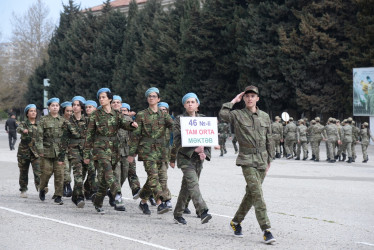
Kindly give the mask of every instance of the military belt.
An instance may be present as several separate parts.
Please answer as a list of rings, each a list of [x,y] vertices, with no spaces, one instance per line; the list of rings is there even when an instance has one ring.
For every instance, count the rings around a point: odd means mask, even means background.
[[[248,154],[256,154],[261,153],[265,151],[266,151],[266,146],[258,147],[246,147],[242,145],[240,145],[239,150],[241,153]]]
[[[57,143],[61,141],[61,139],[59,138],[48,138],[44,140],[47,142],[53,143]]]
[[[164,144],[165,142],[164,138],[157,138],[159,139],[152,138],[144,137],[143,136],[142,141],[147,142],[154,144]]]
[[[108,137],[106,136],[100,136],[96,137],[96,139],[104,141],[109,141],[107,142],[112,141],[116,141],[118,139],[117,136]]]
[[[79,144],[84,143],[84,139],[70,139],[69,144]]]

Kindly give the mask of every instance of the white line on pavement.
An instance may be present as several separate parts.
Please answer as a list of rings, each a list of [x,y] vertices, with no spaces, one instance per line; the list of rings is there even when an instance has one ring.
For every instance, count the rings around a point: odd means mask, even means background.
[[[96,232],[115,237],[139,243],[156,248],[161,249],[170,250],[171,248],[164,247],[160,245],[155,244],[144,241],[131,238],[117,234],[104,231],[88,227],[83,226],[76,224],[71,223],[46,217],[44,217],[27,213],[22,212],[17,210],[15,210],[0,206],[0,210],[1,209],[11,212],[31,217],[54,222],[70,226],[83,229],[90,231]]]
[[[356,244],[361,244],[370,246],[374,246],[374,244],[365,242],[356,242]]]

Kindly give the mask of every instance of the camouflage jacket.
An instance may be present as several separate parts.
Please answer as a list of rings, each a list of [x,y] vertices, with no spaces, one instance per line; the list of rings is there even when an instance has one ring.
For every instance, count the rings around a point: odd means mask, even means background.
[[[119,129],[118,133],[119,147],[119,152],[121,157],[125,157],[129,155],[129,145],[132,132],[122,129]],[[124,116],[126,120],[131,122],[133,121],[132,118],[126,115],[124,115]]]
[[[130,144],[130,151],[129,155],[132,156],[138,154],[138,161],[167,161],[167,155],[165,155],[165,146],[166,144],[165,139],[165,135],[168,133],[167,128],[172,129],[174,122],[170,115],[159,110],[154,112],[149,108],[139,112],[136,117],[136,121],[138,124],[138,128],[134,132],[134,137]]]
[[[303,142],[307,142],[307,127],[304,125],[299,125],[297,128],[297,141]]]
[[[365,128],[360,130],[361,143],[364,145],[368,145],[370,141],[370,137],[374,142],[374,138],[368,130],[369,129]]]
[[[231,133],[230,132],[230,128],[229,124],[228,124],[225,122],[220,122],[218,125],[218,129],[219,137],[221,138],[225,138],[229,137]]]
[[[297,126],[292,122],[291,122],[287,124],[284,129],[285,140],[297,140],[297,135],[296,137],[297,130]]]
[[[189,165],[192,159],[193,160],[201,163],[202,164],[204,160],[200,160],[200,159],[199,155],[195,152],[196,147],[182,147],[181,128],[180,121],[180,117],[187,117],[190,115],[186,112],[181,115],[177,116],[176,120],[175,121],[173,132],[173,146],[171,150],[170,157],[170,162],[175,163],[176,159],[177,161],[177,165],[179,168],[184,165]],[[209,162],[210,161],[211,157],[211,147],[204,147],[204,153],[206,154],[206,158]],[[205,116],[197,113],[196,112],[196,117],[203,117]]]
[[[24,122],[21,122],[17,128],[17,130],[16,128],[17,133],[21,134],[21,141],[18,148],[17,157],[21,157],[24,159],[30,159],[30,158],[32,154],[37,158],[39,157],[36,147],[35,143],[37,134],[37,123],[36,121],[34,125],[28,119]],[[27,129],[29,133],[26,134],[22,132],[26,129]]]
[[[84,159],[90,159],[90,154],[92,150],[93,160],[97,160],[102,159],[110,160],[112,165],[116,165],[119,160],[119,143],[117,135],[120,128],[131,131],[133,131],[135,128],[130,125],[134,122],[128,120],[121,114],[119,112],[112,109],[109,113],[105,112],[104,109],[99,109],[94,111],[90,116],[86,134],[86,138],[83,151]]]
[[[68,151],[68,159],[73,159],[83,160],[83,153],[84,141],[86,136],[86,132],[88,124],[88,118],[82,115],[80,120],[77,120],[73,114],[68,122],[70,123],[65,123],[62,128],[63,132],[61,139],[61,151],[59,155],[59,161],[64,161],[66,151]],[[71,128],[66,125],[71,124]]]
[[[354,126],[352,126],[353,132],[353,142],[355,142],[359,141],[360,135],[360,129],[358,127]]]
[[[219,114],[221,118],[227,121],[234,125],[235,134],[239,143],[239,153],[236,161],[236,165],[241,166],[250,166],[259,169],[266,169],[267,165],[271,162],[275,152],[274,151],[270,118],[268,114],[262,111],[257,108],[257,112],[253,113],[246,108],[239,110],[231,110],[234,105],[231,102],[223,104]]]
[[[272,132],[274,140],[279,140],[283,139],[283,125],[281,123],[277,122],[273,122],[271,126],[272,130]]]
[[[319,123],[315,123],[317,124],[311,126],[308,128],[310,136],[310,141],[314,142],[316,141],[320,141],[324,138],[323,137],[324,126]]]
[[[341,137],[343,142],[348,142],[348,143],[352,142],[352,137],[353,131],[352,127],[348,124],[344,125],[341,129],[341,135],[342,135]]]
[[[337,126],[334,124],[329,124],[324,127],[324,138],[328,138],[326,139],[331,142],[334,141],[340,140],[340,135],[339,135]]]

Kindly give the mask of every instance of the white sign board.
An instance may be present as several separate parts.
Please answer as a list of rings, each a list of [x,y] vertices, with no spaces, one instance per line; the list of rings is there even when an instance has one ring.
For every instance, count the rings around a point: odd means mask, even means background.
[[[208,146],[215,146],[219,145],[218,138],[218,132],[217,117],[181,117],[180,120],[181,127],[181,131],[182,147],[187,147]]]
[[[289,116],[290,117],[288,113],[287,112],[283,112],[281,115],[282,119],[286,122],[290,121],[289,120]]]

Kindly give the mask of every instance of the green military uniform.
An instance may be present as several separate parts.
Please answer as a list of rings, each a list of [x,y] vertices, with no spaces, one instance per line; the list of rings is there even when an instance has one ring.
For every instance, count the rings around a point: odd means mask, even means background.
[[[182,147],[181,142],[181,134],[180,117],[188,117],[189,115],[185,113],[176,118],[173,133],[173,147],[171,153],[170,162],[174,164],[177,159],[177,166],[183,171],[183,176],[182,183],[176,206],[174,212],[174,217],[181,217],[186,206],[191,198],[196,209],[197,214],[200,215],[208,209],[207,205],[202,197],[199,186],[199,180],[201,172],[203,168],[203,164],[204,160],[201,160],[199,155],[195,151],[196,147]],[[211,155],[211,147],[204,147],[204,152],[208,161],[210,161]],[[196,117],[203,117],[203,115],[196,113],[195,114]]]
[[[68,127],[70,131],[74,131],[71,127],[70,123],[60,116],[54,117],[50,114],[46,116],[42,117],[38,125],[37,130],[37,135],[36,146],[39,154],[44,154],[41,160],[41,168],[42,172],[41,177],[40,190],[44,190],[48,185],[50,177],[54,174],[55,193],[54,196],[59,197],[63,197],[64,170],[64,165],[58,165],[58,157],[61,150],[60,145],[62,133],[62,128],[64,124]],[[73,133],[79,138],[79,133],[75,132]]]
[[[352,122],[352,141],[353,139],[352,144],[352,161],[354,162],[357,157],[356,151],[356,147],[355,147],[357,143],[359,140],[360,133],[360,129],[357,126],[356,127],[354,122]]]
[[[352,162],[352,127],[350,126],[351,125],[347,123],[342,127],[341,131],[342,139],[342,144],[343,152],[347,151],[349,161],[348,159],[349,164],[350,163]]]
[[[329,162],[334,162],[335,156],[335,149],[337,141],[340,140],[340,135],[339,137],[338,129],[336,125],[332,123],[330,123],[324,127],[324,138],[327,138],[328,152],[329,153],[328,158],[331,161]]]
[[[371,134],[368,128],[367,129],[368,125],[366,122],[362,125],[364,125],[364,128],[360,130],[360,134],[362,150],[364,163],[366,163],[368,160],[367,148],[370,142],[370,137],[374,142],[374,138]]]
[[[292,154],[294,145],[296,143],[297,137],[296,139],[297,126],[293,123],[293,119],[290,119],[290,122],[286,125],[284,130],[285,142],[285,148],[288,160],[290,158],[292,158]]]
[[[226,146],[226,141],[230,134],[230,129],[229,125],[225,122],[220,122],[218,125],[218,136],[220,148],[221,153],[220,156],[222,156],[227,153]]]
[[[17,133],[21,134],[21,141],[18,148],[17,156],[20,173],[19,179],[20,191],[24,192],[28,190],[27,185],[28,187],[28,175],[30,163],[31,163],[33,171],[34,177],[34,181],[37,192],[40,184],[40,177],[41,173],[39,157],[35,144],[36,137],[37,133],[37,125],[36,121],[33,125],[28,119],[24,122],[21,122],[17,129],[16,128]],[[27,128],[28,133],[22,132]]]
[[[316,117],[316,122],[315,124],[310,126],[309,128],[310,134],[310,139],[312,150],[312,155],[314,156],[314,160],[312,157],[313,160],[318,161],[320,160],[320,144],[323,138],[323,134],[324,126],[320,124],[320,120],[319,118],[317,119]]]
[[[75,204],[79,199],[84,200],[83,187],[83,182],[85,174],[82,173],[87,172],[88,166],[84,162],[83,155],[84,139],[86,135],[88,120],[82,115],[79,121],[73,114],[69,121],[72,127],[77,131],[79,131],[80,137],[76,138],[66,125],[67,123],[63,125],[63,134],[61,140],[61,151],[59,157],[59,161],[63,161],[65,157],[66,148],[68,151],[68,155],[69,165],[73,168],[74,184],[72,200]]]
[[[273,139],[274,141],[274,145],[276,154],[276,158],[280,158],[281,157],[280,154],[281,151],[280,146],[281,141],[283,138],[283,126],[279,121],[276,116],[276,120],[271,126]]]
[[[136,173],[136,165],[135,161],[131,163],[127,162],[127,157],[129,154],[130,132],[122,129],[118,130],[118,137],[120,145],[119,150],[120,155],[121,159],[120,158],[119,166],[116,168],[115,173],[121,187],[127,178],[128,178],[129,185],[132,191],[133,195],[140,189],[140,184],[139,179]],[[130,116],[124,115],[125,119],[130,122],[133,122]]]
[[[258,109],[254,114],[246,108],[239,110],[232,110],[234,103],[224,103],[219,114],[221,118],[234,124],[235,132],[237,136],[239,144],[239,153],[236,161],[236,165],[241,166],[247,184],[246,189],[246,193],[232,221],[235,223],[241,223],[252,206],[254,206],[257,219],[262,230],[270,229],[270,222],[267,215],[266,205],[263,197],[262,186],[266,173],[266,169],[272,160],[274,153],[274,147],[272,141],[271,121],[268,114]]]
[[[152,194],[156,199],[161,199],[162,201],[166,201],[167,194],[163,192],[159,177],[159,171],[162,167],[162,163],[168,160],[164,150],[165,142],[165,135],[167,132],[167,128],[172,129],[173,125],[173,120],[170,115],[159,110],[155,112],[150,107],[137,113],[136,122],[138,123],[138,127],[134,132],[134,138],[130,144],[130,150],[129,155],[132,156],[138,154],[138,160],[144,162],[144,168],[148,175],[147,180],[140,192],[140,198],[147,201]]]
[[[100,208],[102,207],[104,198],[109,187],[113,197],[121,193],[121,188],[114,175],[113,171],[119,160],[119,151],[118,153],[119,143],[117,133],[120,128],[131,131],[135,129],[135,128],[131,126],[132,122],[126,120],[124,116],[117,111],[112,109],[108,114],[104,109],[98,109],[91,114],[88,125],[84,147],[84,159],[91,159],[91,154],[98,172],[98,179],[99,185],[94,202],[95,207]]]
[[[308,156],[307,143],[307,128],[305,125],[301,124],[297,127],[297,143],[298,141],[297,150],[297,158],[295,159],[300,159],[301,149],[302,147],[303,151],[303,160],[306,160]]]

